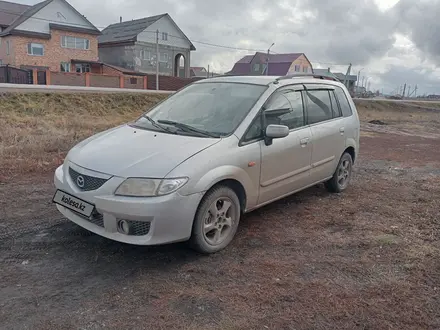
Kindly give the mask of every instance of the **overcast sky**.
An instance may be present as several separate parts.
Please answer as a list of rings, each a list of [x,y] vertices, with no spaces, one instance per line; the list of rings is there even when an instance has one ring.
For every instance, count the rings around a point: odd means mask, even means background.
[[[352,74],[363,68],[361,76],[369,77],[372,89],[383,89],[387,94],[406,82],[413,88],[418,83],[418,95],[425,93],[440,93],[440,0],[253,0],[71,0],[67,0],[99,28],[118,21],[121,15],[124,21],[168,12],[182,30],[193,42],[197,50],[192,53],[191,66],[209,66],[219,72],[229,71],[236,60],[256,49],[264,51],[274,42],[273,51],[278,53],[299,52],[305,53],[315,68],[331,67],[333,71],[346,72],[349,62],[353,64]],[[201,44],[196,41],[247,49],[251,50],[234,50]],[[15,0],[22,3],[33,4],[38,0]]]

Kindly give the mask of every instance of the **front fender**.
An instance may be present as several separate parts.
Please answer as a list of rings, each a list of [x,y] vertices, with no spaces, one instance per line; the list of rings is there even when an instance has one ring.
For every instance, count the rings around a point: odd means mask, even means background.
[[[247,172],[240,167],[229,165],[223,165],[209,171],[192,184],[185,186],[186,189],[180,193],[204,193],[218,183],[225,180],[234,180],[240,183],[244,188],[246,195],[246,210],[256,205],[258,198],[258,185],[256,186]]]

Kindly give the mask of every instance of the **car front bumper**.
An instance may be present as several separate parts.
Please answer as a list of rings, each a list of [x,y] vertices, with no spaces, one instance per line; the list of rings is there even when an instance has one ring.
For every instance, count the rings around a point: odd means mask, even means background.
[[[94,233],[113,240],[130,244],[141,245],[154,245],[170,243],[188,240],[191,235],[193,220],[202,195],[198,193],[187,196],[183,196],[176,192],[165,196],[151,197],[146,198],[115,196],[114,191],[123,182],[125,178],[112,177],[98,189],[93,191],[82,191],[78,189],[67,172],[68,165],[62,165],[55,170],[54,181],[56,188],[94,205],[98,216],[93,216],[89,218],[84,217],[59,204],[56,205],[59,211],[68,219],[82,227]],[[141,235],[124,234],[118,231],[118,224],[119,220],[126,220],[133,224],[140,225],[145,229]]]

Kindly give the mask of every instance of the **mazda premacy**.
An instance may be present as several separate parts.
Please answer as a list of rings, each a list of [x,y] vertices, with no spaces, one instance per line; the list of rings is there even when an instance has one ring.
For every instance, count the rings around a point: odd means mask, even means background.
[[[53,199],[59,211],[68,219],[90,231],[110,239],[135,245],[153,245],[184,241],[189,241],[192,247],[203,253],[214,253],[226,247],[234,237],[242,214],[321,182],[332,192],[340,193],[348,187],[352,174],[352,167],[359,154],[360,125],[355,105],[346,87],[339,82],[308,74],[281,77],[259,76],[225,76],[197,81],[173,94],[133,121],[97,134],[79,143],[68,152],[63,165],[56,169],[54,180],[57,189]]]

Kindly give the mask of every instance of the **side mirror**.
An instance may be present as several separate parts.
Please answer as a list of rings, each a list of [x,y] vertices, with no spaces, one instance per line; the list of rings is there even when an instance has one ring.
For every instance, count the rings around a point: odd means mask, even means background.
[[[275,125],[271,124],[266,127],[265,134],[265,141],[266,145],[271,145],[273,139],[277,139],[287,137],[289,134],[289,129],[287,126],[283,125]]]

